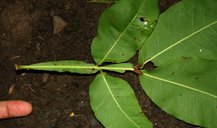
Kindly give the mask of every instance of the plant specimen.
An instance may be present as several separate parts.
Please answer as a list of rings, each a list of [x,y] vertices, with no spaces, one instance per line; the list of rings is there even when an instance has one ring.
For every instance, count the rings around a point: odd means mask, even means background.
[[[16,69],[25,69],[40,70],[86,74],[97,74],[90,86],[89,91],[91,107],[94,112],[97,119],[107,128],[150,128],[152,125],[142,112],[134,93],[129,84],[123,80],[107,74],[105,70],[121,73],[128,71],[132,71],[138,74],[142,87],[155,104],[168,113],[186,122],[204,127],[213,128],[217,127],[217,56],[217,0],[184,0],[171,7],[165,12],[159,15],[159,10],[157,4],[157,0],[120,0],[104,11],[100,19],[99,23],[97,36],[93,40],[91,48],[91,54],[96,64],[90,64],[82,61],[70,60],[47,62],[29,65],[16,65]],[[133,65],[127,61],[135,55],[139,50],[139,58],[138,65]]]

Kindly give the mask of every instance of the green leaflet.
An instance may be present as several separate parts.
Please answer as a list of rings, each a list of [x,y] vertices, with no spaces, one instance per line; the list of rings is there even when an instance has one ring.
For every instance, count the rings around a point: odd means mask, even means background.
[[[209,128],[216,128],[217,126],[216,118],[217,118],[217,86],[217,69],[217,61],[212,61],[200,59],[196,59],[192,58],[188,60],[183,60],[183,58],[179,58],[174,60],[170,60],[170,62],[163,64],[159,67],[152,71],[144,72],[142,76],[140,76],[140,81],[143,88],[153,101],[165,111],[174,116],[189,123]]]
[[[150,128],[153,126],[152,125],[144,115],[139,105],[134,93],[129,84],[125,81],[121,79],[112,77],[108,75],[104,74],[99,74],[92,83],[89,90],[90,90],[89,95],[90,93],[90,101],[93,112],[94,111],[95,115],[100,122],[107,128]]]
[[[115,63],[124,62],[130,59],[142,45],[146,39],[152,31],[155,25],[156,20],[158,17],[158,11],[157,0],[120,0],[110,8],[104,11],[100,19],[99,23],[98,32],[92,43],[91,49],[91,53],[96,63],[100,65],[105,62],[111,62]]]
[[[172,7],[160,16],[158,23],[155,29],[150,37],[140,51],[139,58],[139,63],[145,63],[152,60],[164,61],[171,58],[175,58],[178,56],[193,56],[212,60],[213,59],[217,59],[216,46],[217,15],[216,14],[217,9],[215,0],[202,0],[199,2],[195,0],[185,0],[177,4]]]
[[[40,63],[29,65],[16,65],[16,70],[25,69],[30,70],[28,69],[35,70],[40,70],[49,71],[66,72],[74,73],[85,74],[92,74],[96,73],[99,69],[98,67],[93,64],[89,64],[82,61],[72,60],[67,60],[63,61],[59,61],[47,62]]]
[[[216,16],[217,8],[217,0],[183,0],[183,1],[173,6],[160,16],[155,29],[141,50],[139,56],[139,62],[144,64],[151,61],[158,67],[152,71],[146,71],[140,78],[140,80],[144,89],[154,102],[165,111],[186,122],[210,128],[216,128],[217,126],[216,120],[217,116],[217,49],[217,14]]]
[[[102,66],[95,66],[97,65],[87,63],[82,61],[72,60],[66,60],[62,61],[56,61],[46,62],[29,65],[16,65],[16,69],[19,70],[23,69],[32,70],[41,70],[48,71],[65,72],[75,73],[84,74],[93,74],[99,71],[100,70],[105,70],[112,71],[120,73],[124,73],[127,71],[134,71],[133,65],[130,63],[113,64]]]

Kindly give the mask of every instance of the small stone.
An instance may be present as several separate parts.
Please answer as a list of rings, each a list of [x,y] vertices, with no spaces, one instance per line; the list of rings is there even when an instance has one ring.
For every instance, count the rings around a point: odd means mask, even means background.
[[[59,33],[63,30],[65,30],[63,29],[67,26],[67,22],[62,19],[61,17],[57,16],[53,16],[53,34],[57,34]]]
[[[47,82],[49,77],[49,74],[48,73],[44,73],[42,77],[42,81],[45,82]]]
[[[68,116],[73,117],[74,117],[75,113],[73,112]]]

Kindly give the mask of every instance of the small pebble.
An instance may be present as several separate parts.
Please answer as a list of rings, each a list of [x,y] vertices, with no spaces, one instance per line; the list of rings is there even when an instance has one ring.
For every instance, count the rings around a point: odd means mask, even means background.
[[[48,81],[49,75],[48,73],[44,73],[42,77],[42,80],[44,83]]]
[[[59,33],[63,30],[65,30],[63,29],[67,26],[67,22],[62,19],[61,17],[57,16],[53,16],[53,34],[57,34]]]
[[[73,117],[75,114],[73,111],[70,115],[70,117]]]

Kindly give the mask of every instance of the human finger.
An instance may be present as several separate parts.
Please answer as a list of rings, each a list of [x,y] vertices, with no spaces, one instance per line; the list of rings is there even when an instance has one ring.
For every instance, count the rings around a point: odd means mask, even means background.
[[[29,103],[25,101],[19,100],[11,100],[7,101],[0,101],[0,119],[2,119],[16,117],[26,116],[31,113],[32,109],[32,105]]]

